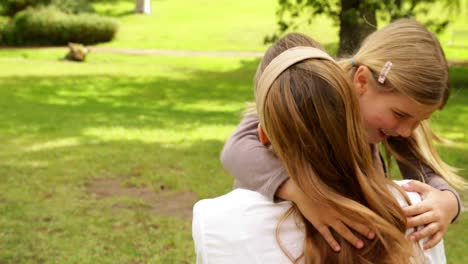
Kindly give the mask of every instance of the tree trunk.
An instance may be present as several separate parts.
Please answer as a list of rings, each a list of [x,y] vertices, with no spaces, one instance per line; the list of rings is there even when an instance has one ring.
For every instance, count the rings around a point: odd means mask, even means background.
[[[151,4],[150,0],[136,0],[136,2],[135,13],[148,14],[152,13],[151,12]]]
[[[374,8],[369,7],[366,3],[366,0],[341,0],[340,24],[338,56],[341,57],[353,54],[359,47],[362,41],[369,34],[376,30],[377,26],[376,14]]]

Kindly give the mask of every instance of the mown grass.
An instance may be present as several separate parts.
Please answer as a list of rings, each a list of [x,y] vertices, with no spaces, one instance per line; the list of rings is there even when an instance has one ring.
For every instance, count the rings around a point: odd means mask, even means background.
[[[127,197],[102,198],[89,190],[94,179],[118,179],[123,186],[146,187],[158,193],[162,190],[174,192],[191,191],[201,198],[217,196],[231,190],[232,179],[222,168],[218,156],[225,140],[237,124],[246,101],[252,98],[252,78],[258,61],[254,59],[201,57],[175,57],[90,54],[85,64],[62,61],[66,48],[44,50],[24,49],[0,50],[0,134],[2,141],[0,154],[0,263],[194,263],[194,255],[190,232],[190,221],[155,212],[145,200]],[[266,0],[218,1],[153,1],[153,15],[147,16],[133,15],[134,0],[118,0],[94,4],[99,12],[118,17],[121,28],[116,40],[103,46],[196,50],[265,50],[261,40],[275,28],[275,3]],[[433,124],[437,132],[454,141],[452,145],[439,147],[444,158],[464,170],[460,173],[467,179],[468,141],[466,125],[468,118],[468,84],[466,67],[453,67],[451,73],[454,91],[446,109],[435,115]],[[451,228],[445,238],[448,263],[461,263],[468,258],[466,235],[467,216],[465,212]],[[317,23],[304,30],[329,47],[336,47],[336,29],[328,19],[318,18]],[[455,49],[455,54],[446,46],[449,58],[461,59],[468,58],[466,49]],[[465,27],[466,17],[456,22]],[[442,44],[449,37],[441,35]]]
[[[61,61],[66,49],[36,50],[0,50],[0,133],[2,140],[0,151],[0,263],[194,263],[194,255],[190,232],[190,221],[155,213],[145,201],[137,198],[113,197],[103,199],[88,190],[93,179],[119,179],[124,186],[146,187],[158,192],[163,188],[174,192],[192,191],[200,198],[217,196],[230,190],[233,179],[223,171],[218,156],[225,139],[238,123],[245,102],[252,99],[252,78],[258,61],[254,59],[197,57],[192,58],[90,54],[88,62],[84,64]],[[468,89],[458,86],[446,110],[436,114],[436,130],[458,142],[443,151],[444,156],[458,166],[466,169],[468,140],[465,126],[468,115]],[[451,227],[445,239],[449,263],[461,263],[468,257],[463,234],[468,220],[464,213],[458,223]]]
[[[116,0],[114,1],[98,2],[94,4],[95,8],[99,13],[114,16],[120,21],[120,29],[115,40],[102,46],[136,48],[196,50],[259,51],[263,51],[266,47],[263,43],[264,36],[271,34],[276,28],[276,17],[277,1],[265,0],[258,0],[252,1],[246,0],[236,1],[220,0],[214,1],[208,0],[190,1],[182,0],[160,1],[152,1],[152,15],[141,15],[133,14],[134,0]],[[448,16],[452,18],[452,22],[449,26],[439,37],[447,56],[451,60],[468,60],[468,32],[466,32],[466,26],[468,22],[468,1],[462,0],[458,12],[440,11],[442,7],[435,3],[429,16]],[[327,48],[329,52],[336,53],[338,38],[338,27],[330,18],[319,15],[313,18],[313,23],[309,25],[305,24],[296,30],[307,34],[319,41]],[[383,21],[379,23],[379,27],[385,25]]]
[[[147,187],[158,191],[163,187],[175,192],[185,190],[194,192],[200,197],[214,196],[231,188],[232,180],[222,169],[218,160],[219,152],[226,137],[238,121],[238,114],[250,96],[250,82],[255,63],[249,60],[204,58],[184,59],[157,57],[131,57],[92,54],[86,64],[71,63],[58,60],[65,50],[40,51],[0,51],[0,103],[2,111],[0,129],[3,143],[0,149],[0,212],[0,263],[190,263],[194,259],[190,231],[190,222],[167,216],[161,216],[147,209],[144,201],[129,198],[123,201],[119,198],[99,199],[87,189],[92,179],[103,178],[117,178],[127,186]],[[123,202],[129,205],[124,208],[114,206]]]

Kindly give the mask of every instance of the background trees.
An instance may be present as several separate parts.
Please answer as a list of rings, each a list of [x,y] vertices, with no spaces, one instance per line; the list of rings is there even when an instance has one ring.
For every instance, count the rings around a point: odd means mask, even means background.
[[[338,55],[350,54],[358,47],[360,43],[365,37],[376,29],[379,21],[388,22],[400,18],[409,17],[424,16],[428,14],[432,8],[438,7],[453,12],[457,10],[460,5],[460,0],[451,1],[447,0],[386,0],[382,1],[370,0],[334,0],[330,1],[324,0],[279,0],[277,31],[271,35],[265,37],[265,42],[272,42],[287,31],[296,28],[303,23],[313,23],[314,16],[322,14],[329,16],[340,26],[339,35],[339,39]],[[418,19],[432,30],[438,33],[442,31],[449,23],[449,18],[441,16],[437,17],[429,16],[425,19]]]

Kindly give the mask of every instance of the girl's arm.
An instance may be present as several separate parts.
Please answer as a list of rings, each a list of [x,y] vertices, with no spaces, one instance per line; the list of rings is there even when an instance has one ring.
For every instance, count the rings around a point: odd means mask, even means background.
[[[289,179],[286,171],[279,160],[270,149],[261,144],[258,136],[257,129],[259,121],[257,116],[251,115],[244,118],[238,127],[226,142],[221,154],[221,160],[224,167],[235,179],[235,187],[248,189],[259,192],[273,201],[275,197],[295,202],[301,212],[322,235],[327,242],[334,250],[339,251],[340,249],[339,245],[330,232],[332,228],[336,232],[358,248],[364,246],[363,241],[357,238],[351,230],[352,229],[372,239],[375,235],[368,227],[354,223],[344,222],[343,218],[339,212],[332,208],[307,202],[306,197],[294,183]]]
[[[225,144],[221,153],[221,161],[224,167],[235,179],[235,187],[247,189],[259,192],[273,201],[276,193],[281,184],[288,178],[287,172],[273,152],[261,143],[258,136],[257,129],[259,122],[258,117],[254,115],[244,117],[234,133],[230,136]]]
[[[420,168],[424,177],[424,180],[427,184],[416,182],[412,182],[402,187],[407,191],[419,192],[423,198],[423,201],[417,205],[410,206],[403,209],[408,218],[408,227],[424,226],[424,228],[412,234],[410,238],[414,240],[419,240],[425,238],[430,238],[425,244],[425,249],[431,248],[440,242],[447,231],[449,225],[456,220],[460,212],[461,206],[460,198],[458,194],[443,178],[438,175],[430,168],[426,166],[419,161],[407,151],[404,151],[405,157],[415,168]],[[401,162],[397,162],[404,178],[409,179],[421,180],[419,174],[411,167]]]
[[[452,222],[456,221],[460,213],[461,209],[461,200],[459,195],[457,191],[446,182],[443,178],[438,175],[430,168],[414,158],[408,159],[411,164],[417,168],[421,168],[425,183],[440,191],[447,191],[451,192],[456,200],[456,212],[451,221]],[[407,165],[401,162],[398,162],[399,170],[400,168],[401,173],[405,179],[421,180],[419,174],[414,169]]]

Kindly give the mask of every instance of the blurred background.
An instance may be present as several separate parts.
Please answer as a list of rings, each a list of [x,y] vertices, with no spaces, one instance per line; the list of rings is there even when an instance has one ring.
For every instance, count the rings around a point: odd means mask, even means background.
[[[366,35],[400,17],[412,17],[428,26],[439,38],[450,64],[450,74],[453,91],[446,109],[433,115],[434,130],[454,143],[437,146],[445,160],[462,169],[461,175],[468,179],[468,23],[468,0],[388,1],[204,0],[1,0],[0,6],[0,135],[2,142],[0,149],[0,263],[196,263],[191,236],[191,212],[193,204],[199,199],[221,195],[231,190],[233,179],[222,168],[218,157],[224,142],[239,122],[246,102],[253,100],[253,78],[259,59],[270,42],[290,31],[303,32],[321,42],[332,55],[341,56],[352,53]],[[444,240],[449,263],[465,263],[468,258],[468,214],[463,212],[458,221],[451,225]],[[461,191],[462,199],[468,200],[467,191]]]

